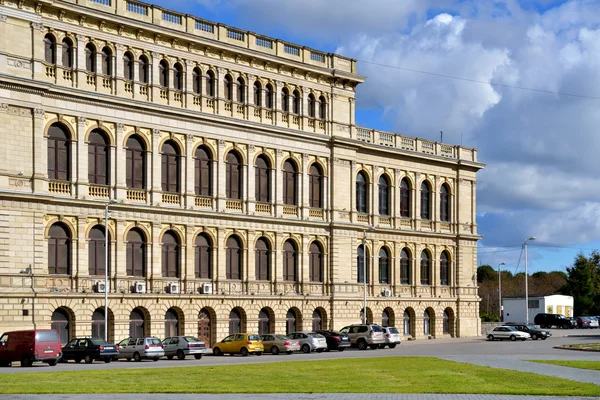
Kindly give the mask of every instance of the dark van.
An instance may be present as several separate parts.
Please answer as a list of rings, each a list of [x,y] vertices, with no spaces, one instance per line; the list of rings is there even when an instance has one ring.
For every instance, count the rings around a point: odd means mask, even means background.
[[[0,366],[5,367],[11,366],[13,361],[20,361],[22,367],[30,367],[34,361],[45,362],[51,366],[55,366],[61,357],[62,347],[58,334],[55,330],[44,329],[42,330],[28,330],[7,332],[0,336]]]

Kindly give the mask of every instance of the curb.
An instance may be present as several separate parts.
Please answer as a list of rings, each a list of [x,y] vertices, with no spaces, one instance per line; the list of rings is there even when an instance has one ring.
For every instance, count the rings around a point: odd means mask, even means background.
[[[562,346],[558,345],[560,346],[553,346],[554,349],[567,350],[575,351],[590,352],[600,352],[600,350],[589,349],[585,348],[577,348]]]

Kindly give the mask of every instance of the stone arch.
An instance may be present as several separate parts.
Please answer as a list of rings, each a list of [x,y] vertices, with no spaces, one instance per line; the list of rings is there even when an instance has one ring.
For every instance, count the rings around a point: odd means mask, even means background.
[[[130,230],[135,229],[135,228],[139,229],[143,233],[146,238],[147,243],[151,242],[152,235],[151,234],[151,230],[147,228],[144,224],[140,224],[136,222],[135,223],[131,223],[126,226],[123,233],[122,237],[122,241],[125,242],[127,241],[127,236]]]
[[[114,222],[113,224],[111,224],[111,220],[109,218],[108,229],[106,229],[104,222],[106,221],[102,220],[99,220],[95,222],[91,222],[87,224],[86,225],[85,233],[84,237],[86,241],[89,240],[90,233],[92,229],[98,226],[104,229],[105,231],[108,230],[109,238],[109,242],[114,242],[116,239]]]
[[[116,142],[113,134],[110,129],[108,129],[104,126],[101,125],[97,123],[96,123],[87,128],[87,129],[84,135],[84,143],[88,143],[90,134],[95,131],[98,131],[106,136],[107,140],[108,141],[107,146],[113,146]]]
[[[177,306],[172,305],[169,307],[162,307],[166,309],[163,315],[163,319],[165,324],[165,337],[172,336],[177,336],[185,334],[185,314],[181,308]],[[176,317],[174,318],[168,318],[170,317]]]
[[[44,233],[44,238],[47,239],[49,238],[49,231],[52,226],[57,223],[64,225],[68,232],[72,241],[77,241],[77,228],[72,222],[65,218],[61,218],[57,216],[52,218],[45,222]]]
[[[315,237],[305,241],[306,245],[304,249],[303,247],[303,251],[308,253],[310,249],[310,247],[312,243],[316,243],[320,246],[323,253],[321,254],[325,255],[328,254],[327,249],[328,251],[327,242],[325,241],[319,237]]]
[[[259,239],[263,239],[266,240],[271,250],[271,251],[276,248],[274,239],[269,235],[265,233],[261,233],[257,232],[254,237],[252,249],[255,249],[258,241]]]
[[[303,317],[302,312],[297,306],[292,306],[287,309],[286,315],[286,335],[294,331],[303,331]]]
[[[327,329],[329,325],[328,322],[328,315],[327,311],[324,307],[320,306],[317,306],[313,311],[312,320],[313,324],[312,325],[312,330],[320,330]],[[316,313],[320,314],[320,321],[316,321],[316,317],[315,315]],[[317,323],[319,323],[319,326],[316,326]]]
[[[265,157],[268,161],[272,169],[276,164],[274,157],[267,151],[265,150],[255,152],[253,158],[252,165],[255,165],[257,160],[259,156],[261,156]]]
[[[172,141],[177,145],[179,152],[179,156],[184,157],[186,153],[185,154],[186,145],[185,147],[185,142],[181,140],[180,135],[171,133],[171,134],[165,136],[160,139],[158,145],[158,149],[159,153],[162,152],[162,146],[168,141]]]
[[[196,240],[199,235],[205,235],[209,240],[212,246],[214,247],[217,242],[217,239],[213,232],[209,230],[202,228],[198,228],[192,232],[192,243],[194,244]]]
[[[234,236],[240,241],[241,249],[244,249],[248,248],[248,244],[246,236],[240,232],[236,231],[228,232],[225,236],[222,244],[225,249],[227,246],[226,244],[228,239],[232,236]]]
[[[261,324],[265,324],[263,323],[267,322],[262,320],[261,315],[264,311],[268,317],[268,326],[263,327],[268,329],[262,333],[264,334],[268,333],[273,335],[276,331],[276,319],[274,310],[270,306],[266,305],[259,310],[257,314],[259,326],[259,334],[261,334]]]
[[[214,309],[208,306],[204,306],[199,310],[198,315],[198,337],[206,342],[207,346],[211,346],[216,343],[217,333],[217,315]]]
[[[44,137],[48,137],[50,128],[53,126],[57,125],[65,130],[69,134],[70,138],[69,140],[73,142],[77,140],[76,130],[72,127],[70,123],[64,119],[58,118],[54,118],[48,121],[47,122],[44,128]]]
[[[98,306],[94,310],[88,311],[91,319],[91,336],[101,337],[104,338],[104,320],[105,310],[103,306]],[[108,324],[107,335],[108,333],[107,343],[115,343],[115,319],[113,311],[109,306],[107,315]],[[102,316],[101,320],[97,319]]]
[[[193,144],[191,155],[192,153],[192,157],[195,157],[196,152],[198,148],[202,147],[206,148],[210,156],[210,159],[216,161],[216,156],[217,152],[214,148],[209,142],[205,141],[198,141],[200,142]]]
[[[389,172],[385,170],[381,170],[376,176],[376,182],[378,183],[381,177],[385,177],[390,187],[394,186],[394,180]]]
[[[236,145],[238,144],[233,144],[225,149],[224,152],[223,156],[223,160],[227,160],[227,155],[231,152],[235,152],[240,160],[240,165],[242,166],[246,166],[248,165],[247,161],[247,155],[243,150]]]
[[[301,169],[301,162],[295,157],[291,154],[289,154],[281,159],[279,167],[280,171],[283,171],[286,161],[290,161],[295,168],[297,173],[300,174],[302,170]]]
[[[430,306],[429,306],[424,310],[423,317],[423,334],[427,335],[426,330],[427,326],[426,313],[428,313],[429,317],[429,331],[428,335],[434,337],[436,336],[436,327],[437,323],[436,318],[436,314],[434,308]]]
[[[126,148],[127,141],[130,137],[135,136],[139,137],[144,144],[146,151],[149,152],[152,150],[152,145],[150,139],[144,134],[140,132],[133,130],[131,130],[131,131],[125,134],[124,133],[122,144],[123,148]]]
[[[435,188],[435,186],[433,182],[427,177],[426,177],[422,179],[421,180],[418,185],[418,186],[414,188],[420,191],[422,189],[420,189],[423,183],[425,183],[429,186],[429,190],[432,192]]]
[[[382,321],[381,325],[385,327],[387,326],[392,327],[396,326],[396,321],[395,312],[392,307],[388,307],[383,308],[382,315]],[[386,320],[387,317],[387,322]]]
[[[288,241],[290,241],[295,247],[297,253],[301,253],[303,248],[301,242],[301,240],[295,236],[291,234],[281,239],[280,244],[280,248],[283,249],[284,244]],[[301,260],[299,258],[299,265]]]
[[[151,329],[151,315],[146,307],[137,305],[131,309],[128,317],[129,327],[129,336],[132,337],[140,335],[140,334],[144,336],[150,335]],[[142,316],[143,318],[139,320],[138,316]]]
[[[442,314],[442,334],[448,334],[452,337],[456,337],[456,329],[455,331],[456,324],[456,320],[455,313],[452,307],[446,307]]]
[[[247,316],[246,312],[244,308],[240,306],[236,306],[231,309],[229,316],[229,330],[230,334],[235,332],[236,333],[242,333],[247,331]],[[239,317],[239,321],[236,321],[233,316],[235,311]],[[234,326],[237,322],[239,325]]]
[[[416,183],[414,179],[408,174],[399,174],[397,182],[397,186],[400,187],[402,180],[405,179],[407,180],[409,184],[409,188],[414,190],[416,187]]]
[[[162,229],[161,230],[158,236],[158,243],[162,243],[162,242],[164,235],[167,231],[171,231],[174,232],[177,237],[178,241],[179,239],[179,244],[183,246],[187,243],[185,239],[185,233],[181,231],[178,227],[172,226],[167,226]]]
[[[63,306],[56,307],[52,312],[50,320],[51,321],[50,328],[57,331],[62,344],[64,345],[73,338],[76,334],[76,315],[70,307],[62,305]]]
[[[306,169],[305,173],[308,174],[312,165],[315,164],[319,167],[322,173],[322,177],[327,177],[327,173],[328,169],[327,170],[327,165],[321,160],[317,158],[306,163],[305,167]]]
[[[416,335],[416,314],[413,308],[409,306],[405,308],[403,315],[403,329],[402,329],[404,336],[408,336],[415,337]],[[406,330],[408,327],[408,333]]]

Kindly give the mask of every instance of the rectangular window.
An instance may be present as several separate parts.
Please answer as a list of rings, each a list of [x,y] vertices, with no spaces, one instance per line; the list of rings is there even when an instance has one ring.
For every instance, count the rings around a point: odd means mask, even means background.
[[[311,52],[310,54],[310,58],[313,62],[314,61],[321,63],[324,63],[325,61],[325,57],[324,55],[319,53]]]
[[[196,30],[199,30],[210,33],[214,33],[214,25],[203,21],[196,21],[195,28],[196,26]]]
[[[291,55],[298,56],[300,55],[300,49],[297,47],[285,44],[284,47],[284,52]]]
[[[256,40],[256,44],[257,46],[266,48],[271,49],[273,48],[273,44],[272,40],[264,38],[257,37]]]
[[[238,30],[227,29],[227,37],[231,39],[239,41],[243,41],[245,40],[245,36],[243,32],[237,31]]]
[[[539,308],[539,300],[530,300],[532,299],[528,300],[528,308],[531,309],[535,309]]]
[[[163,11],[162,14],[162,19],[165,21],[175,24],[181,25],[182,23],[182,17],[179,15],[174,14]]]
[[[148,6],[139,3],[128,1],[127,2],[127,11],[130,12],[138,14],[147,16],[148,14]]]
[[[94,3],[106,6],[111,6],[111,0],[89,0],[93,3]]]

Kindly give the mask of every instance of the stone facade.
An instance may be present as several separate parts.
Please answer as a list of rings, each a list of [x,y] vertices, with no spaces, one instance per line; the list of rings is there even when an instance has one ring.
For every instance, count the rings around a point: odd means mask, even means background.
[[[476,173],[481,167],[476,150],[357,127],[354,120],[355,88],[365,79],[356,73],[356,61],[133,1],[32,1],[0,0],[0,267],[0,331],[57,326],[70,336],[92,334],[94,313],[104,308],[104,294],[97,291],[105,276],[90,273],[91,229],[105,224],[105,204],[111,199],[109,222],[109,339],[119,340],[130,335],[132,311],[137,309],[143,333],[164,337],[167,332],[202,336],[214,343],[234,329],[283,333],[288,329],[337,328],[360,321],[364,291],[359,276],[359,247],[366,236],[368,319],[380,324],[385,311],[387,322],[413,338],[479,335],[480,327],[475,271],[477,254]],[[49,130],[58,125],[68,136],[69,179],[52,179],[49,175]],[[92,132],[101,132],[108,139],[107,185],[90,183],[90,139]],[[50,273],[50,228],[59,223],[68,233],[69,274]],[[134,189],[127,183],[127,140],[134,135],[145,145],[143,187]],[[128,275],[128,233],[132,228],[144,235],[144,272],[141,277]],[[163,190],[162,152],[167,141],[179,149],[176,192]],[[195,184],[196,151],[200,146],[212,154],[210,174],[211,193],[200,195]],[[257,201],[255,165],[260,155],[269,162],[269,201]],[[209,277],[200,278],[195,268],[198,234],[210,240]],[[164,276],[165,231],[177,238],[177,272],[171,277]],[[236,152],[241,160],[239,197],[230,195],[228,153]],[[228,278],[229,249],[226,243],[231,236],[240,242],[240,279]],[[256,242],[260,239],[268,244],[268,279],[258,280]],[[321,172],[318,207],[313,203],[311,169],[316,164]],[[286,188],[285,167],[287,160],[297,167],[293,189]],[[364,210],[357,203],[357,174],[365,175]],[[401,181],[409,182],[406,211],[402,211]],[[386,212],[380,206],[382,175],[387,183]],[[323,263],[321,277],[314,280],[311,270],[312,263]],[[423,206],[421,184],[429,185],[429,205]],[[400,273],[402,252],[406,255],[408,283]],[[422,268],[421,254],[429,254],[428,278]],[[316,242],[321,252],[315,260],[310,246]],[[284,189],[295,192],[292,202],[285,198]],[[430,208],[430,216],[422,218],[421,206]],[[293,279],[283,268],[292,265]],[[449,272],[441,272],[442,256]],[[447,190],[447,205],[440,199]]]

